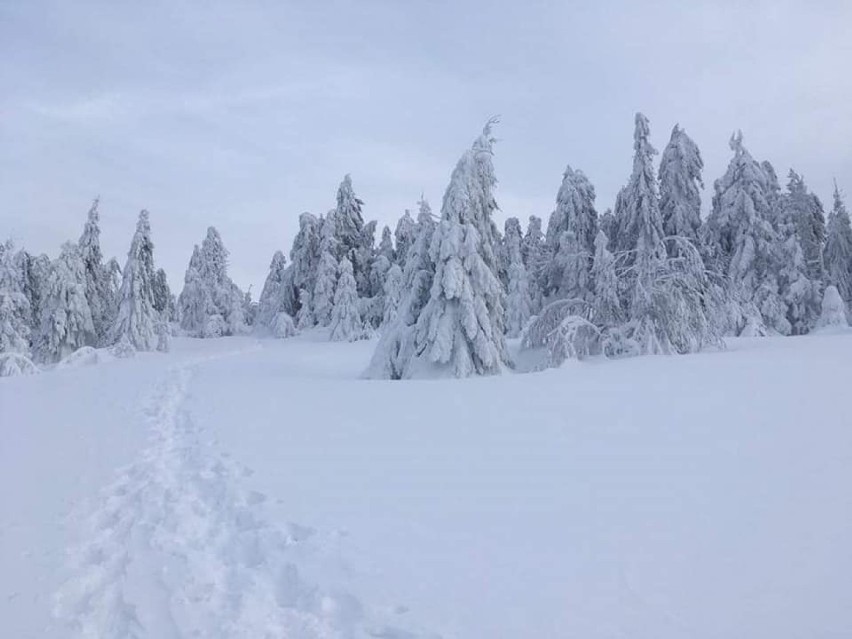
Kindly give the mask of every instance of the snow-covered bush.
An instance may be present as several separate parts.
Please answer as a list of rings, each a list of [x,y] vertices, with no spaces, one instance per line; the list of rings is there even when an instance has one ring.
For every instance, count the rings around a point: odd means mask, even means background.
[[[134,357],[136,354],[136,349],[130,341],[130,339],[125,335],[115,344],[109,349],[110,354],[117,359],[126,359]]]
[[[532,320],[524,332],[521,342],[521,354],[519,358],[523,363],[523,368],[527,370],[537,370],[542,368],[559,366],[567,359],[575,359],[582,360],[601,353],[601,331],[581,314],[587,314],[587,304],[581,300],[558,300],[546,306],[538,316]]]
[[[284,311],[280,311],[275,317],[270,328],[271,328],[271,336],[278,338],[286,338],[294,336],[298,333],[296,326],[291,316]]]
[[[28,357],[20,353],[12,352],[0,353],[0,377],[11,377],[29,375],[40,373],[42,371]]]
[[[824,293],[821,308],[821,314],[816,324],[816,329],[821,330],[841,328],[848,328],[849,325],[847,320],[845,304],[840,296],[838,289],[834,286],[828,286]]]

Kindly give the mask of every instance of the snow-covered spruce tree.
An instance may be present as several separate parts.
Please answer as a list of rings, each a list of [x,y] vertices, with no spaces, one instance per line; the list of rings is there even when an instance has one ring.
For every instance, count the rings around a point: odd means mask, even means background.
[[[429,300],[417,320],[414,339],[413,358],[403,367],[402,377],[436,376],[446,375],[458,377],[499,373],[508,363],[503,326],[503,293],[497,274],[496,238],[498,234],[491,215],[497,207],[492,188],[496,183],[492,160],[494,141],[490,121],[468,151],[462,156],[453,172],[443,200],[441,220],[435,231],[429,254],[436,267]]]
[[[593,255],[579,241],[576,235],[570,231],[564,231],[558,239],[555,251],[551,260],[549,277],[551,294],[552,299],[572,299],[581,307],[585,303],[589,302],[592,296],[591,272]]]
[[[638,343],[641,353],[669,352],[669,345],[655,313],[653,294],[654,283],[666,259],[663,228],[653,164],[653,156],[656,152],[649,140],[650,131],[648,119],[642,113],[637,113],[635,118],[633,170],[629,182],[620,192],[617,210],[618,241],[627,269],[625,296],[634,341]]]
[[[29,351],[32,315],[29,301],[24,291],[24,280],[17,266],[12,243],[10,239],[4,244],[0,244],[0,353],[25,353]]]
[[[35,343],[35,354],[39,361],[49,363],[56,362],[82,347],[93,345],[97,339],[93,322],[86,295],[86,280],[85,267],[78,245],[69,242],[64,244],[59,257],[53,262],[43,305],[41,323]]]
[[[14,264],[17,270],[21,291],[26,297],[31,313],[28,323],[33,332],[37,331],[40,324],[42,302],[46,289],[51,267],[51,260],[43,254],[37,256],[31,255],[21,248],[14,256]]]
[[[785,221],[792,224],[801,245],[807,267],[806,276],[813,281],[820,281],[824,278],[823,257],[823,249],[826,235],[824,209],[820,200],[815,194],[809,192],[802,177],[791,169],[789,173],[787,192],[784,196],[784,211]]]
[[[382,326],[389,326],[395,321],[403,295],[404,275],[403,271],[398,264],[393,264],[388,271],[384,281]]]
[[[295,238],[290,252],[291,272],[289,285],[282,289],[282,308],[298,320],[300,328],[309,328],[315,324],[311,299],[311,292],[313,292],[320,253],[321,220],[309,213],[301,213],[299,220],[300,226]]]
[[[378,253],[373,260],[371,265],[369,289],[372,297],[360,299],[359,306],[364,323],[374,329],[378,329],[384,320],[385,298],[385,282],[388,273],[393,265],[393,261],[389,259],[386,254]]]
[[[338,266],[339,276],[334,293],[334,306],[331,314],[330,337],[331,341],[354,341],[366,337],[358,305],[358,296],[352,266],[348,259],[342,258]]]
[[[334,290],[338,276],[338,262],[336,256],[338,243],[336,239],[336,212],[332,209],[322,221],[318,263],[314,287],[311,296],[314,320],[318,326],[328,326],[331,320],[331,313],[334,306]]]
[[[424,199],[420,200],[416,230],[416,236],[407,253],[405,267],[403,274],[403,290],[396,316],[391,323],[386,323],[366,373],[368,377],[384,379],[401,379],[405,368],[414,356],[416,328],[417,320],[429,300],[435,272],[435,265],[429,253],[436,226],[429,203]]]
[[[196,335],[199,327],[205,327],[209,317],[213,312],[213,306],[209,290],[202,279],[201,270],[201,256],[199,246],[195,244],[184,278],[184,287],[178,299],[178,306],[180,318],[180,327],[192,335]]]
[[[546,238],[548,244],[555,250],[563,233],[568,232],[574,233],[581,247],[591,255],[594,251],[594,244],[598,223],[598,215],[595,209],[595,189],[583,172],[579,170],[573,170],[570,165],[566,167],[556,200],[556,208],[549,219]]]
[[[181,321],[181,328],[189,335],[197,337],[215,337],[245,333],[247,329],[244,312],[244,295],[227,275],[228,253],[216,228],[210,226],[199,250],[194,250],[185,278],[185,286],[179,298]]]
[[[592,300],[590,318],[597,326],[603,330],[611,329],[621,324],[623,316],[619,295],[619,285],[615,257],[608,249],[609,240],[603,230],[598,230],[595,241],[595,251],[591,276],[591,281],[594,294]]]
[[[95,199],[88,213],[86,223],[78,244],[85,269],[86,296],[91,312],[96,334],[99,342],[103,342],[113,321],[116,310],[115,290],[112,288],[110,275],[104,263],[100,243],[99,212],[99,200]]]
[[[587,282],[597,229],[597,213],[594,207],[595,189],[583,173],[568,166],[565,171],[556,200],[556,207],[549,220],[547,231],[547,244],[551,258],[544,285],[544,295],[551,297],[563,297],[569,294],[582,298],[586,297],[585,290],[579,291],[567,281],[572,279],[576,282]],[[571,273],[564,272],[567,267]],[[566,292],[566,288],[571,289],[570,293]]]
[[[689,240],[677,238],[676,258],[668,258],[663,238],[662,222],[652,160],[655,151],[648,140],[649,132],[648,119],[637,113],[634,140],[634,165],[631,179],[621,193],[621,219],[618,224],[619,241],[623,247],[626,266],[622,280],[629,322],[625,332],[637,353],[694,352],[709,343],[719,343],[715,320],[708,315],[707,298],[708,284],[699,252]]]
[[[821,300],[821,282],[810,279],[807,274],[809,269],[799,237],[792,229],[776,249],[776,257],[779,268],[776,276],[782,301],[786,305],[785,316],[792,334],[805,334],[811,330],[819,317]]]
[[[363,202],[354,193],[351,176],[346,174],[338,189],[335,213],[334,256],[336,260],[346,256],[352,264],[354,275],[360,297],[371,297],[369,274],[375,250],[375,221],[365,225],[362,212]]]
[[[504,251],[508,264],[508,290],[506,300],[506,316],[505,320],[506,332],[509,337],[518,337],[531,316],[531,305],[529,279],[527,271],[523,262],[522,247],[523,238],[519,220],[514,217],[509,217],[505,222],[503,239]]]
[[[616,246],[613,239],[616,228],[615,216],[612,210],[608,208],[599,217],[599,229],[603,231],[607,237],[609,243],[607,248],[612,249]]]
[[[263,332],[270,330],[278,314],[286,311],[284,300],[286,296],[284,290],[288,285],[289,275],[292,271],[287,270],[286,259],[282,251],[276,251],[273,256],[268,273],[258,303],[258,307],[254,325],[255,330]]]
[[[414,242],[417,236],[417,226],[408,209],[406,209],[404,213],[397,223],[394,234],[396,257],[396,263],[404,270],[409,249]]]
[[[849,215],[840,192],[835,181],[833,197],[833,207],[828,219],[825,247],[823,257],[825,267],[826,283],[836,287],[848,309],[852,303],[852,227]]]
[[[703,243],[708,268],[724,277],[728,286],[731,302],[740,309],[739,317],[730,328],[736,335],[748,328],[751,334],[765,334],[767,328],[786,335],[791,331],[778,290],[776,253],[777,235],[771,223],[772,213],[768,196],[771,192],[767,174],[743,146],[741,131],[731,137],[730,146],[735,153],[724,176],[715,182],[711,213],[702,228]]]
[[[177,313],[176,308],[176,300],[170,289],[165,271],[161,268],[155,272],[154,280],[152,284],[153,306],[167,326],[169,322],[176,318]]]
[[[779,232],[784,224],[784,205],[781,186],[775,168],[768,160],[763,160],[760,165],[765,177],[765,197],[767,204],[767,219],[776,233]]]
[[[383,226],[381,238],[377,251],[377,254],[385,257],[391,264],[396,262],[396,253],[394,247],[392,235],[390,228],[387,226]]]
[[[149,212],[143,209],[140,214],[122,274],[122,282],[119,294],[117,316],[108,334],[108,343],[115,344],[123,340],[127,342],[137,350],[147,351],[155,349],[157,342],[156,327],[160,319],[153,305],[153,285],[155,274]]]
[[[530,299],[531,303],[531,313],[535,314],[540,311],[543,301],[543,283],[548,261],[548,255],[545,243],[545,237],[542,231],[542,219],[534,215],[529,216],[527,229],[523,239],[522,248],[523,262],[528,274]]]
[[[701,204],[700,190],[704,187],[702,177],[703,163],[699,149],[693,140],[676,124],[669,142],[662,154],[659,172],[660,188],[660,207],[663,223],[663,231],[666,236],[677,236],[688,240],[697,246],[699,242],[699,231],[701,224],[700,210]],[[678,243],[667,240],[668,255],[673,255]]]

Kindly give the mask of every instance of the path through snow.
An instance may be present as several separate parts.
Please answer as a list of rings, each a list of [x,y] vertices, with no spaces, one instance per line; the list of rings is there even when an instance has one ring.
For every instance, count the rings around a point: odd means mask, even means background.
[[[183,637],[232,638],[292,637],[300,639],[381,637],[387,639],[411,639],[418,635],[389,626],[378,612],[367,610],[355,596],[333,590],[326,592],[305,582],[298,566],[324,542],[308,528],[295,525],[278,526],[268,521],[264,510],[265,495],[240,487],[248,472],[207,442],[185,406],[193,366],[173,368],[155,390],[144,412],[152,433],[152,445],[106,489],[91,512],[82,518],[83,542],[70,552],[69,577],[57,595],[55,611],[60,620],[81,637],[174,639]]]

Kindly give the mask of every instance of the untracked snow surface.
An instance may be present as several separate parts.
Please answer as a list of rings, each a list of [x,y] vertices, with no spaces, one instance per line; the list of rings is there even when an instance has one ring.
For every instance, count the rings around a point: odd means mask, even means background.
[[[852,335],[847,333],[731,341],[727,352],[611,361],[568,362],[558,371],[463,380],[384,382],[361,380],[375,342],[331,343],[312,333],[288,340],[176,340],[172,354],[151,354],[0,381],[0,636],[15,638],[213,637],[523,639],[537,638],[725,639],[852,638],[852,416],[846,408],[852,372]]]

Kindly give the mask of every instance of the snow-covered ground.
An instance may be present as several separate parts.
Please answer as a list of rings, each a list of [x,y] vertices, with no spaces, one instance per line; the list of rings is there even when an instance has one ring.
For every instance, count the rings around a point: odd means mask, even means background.
[[[334,344],[310,334],[282,341],[248,339],[176,340],[173,351],[0,381],[0,636],[9,637],[433,637],[476,639],[579,638],[852,638],[852,416],[846,408],[852,370],[852,334],[842,334],[731,341],[728,352],[576,363],[542,373],[462,380],[384,382],[359,380],[374,343]]]

